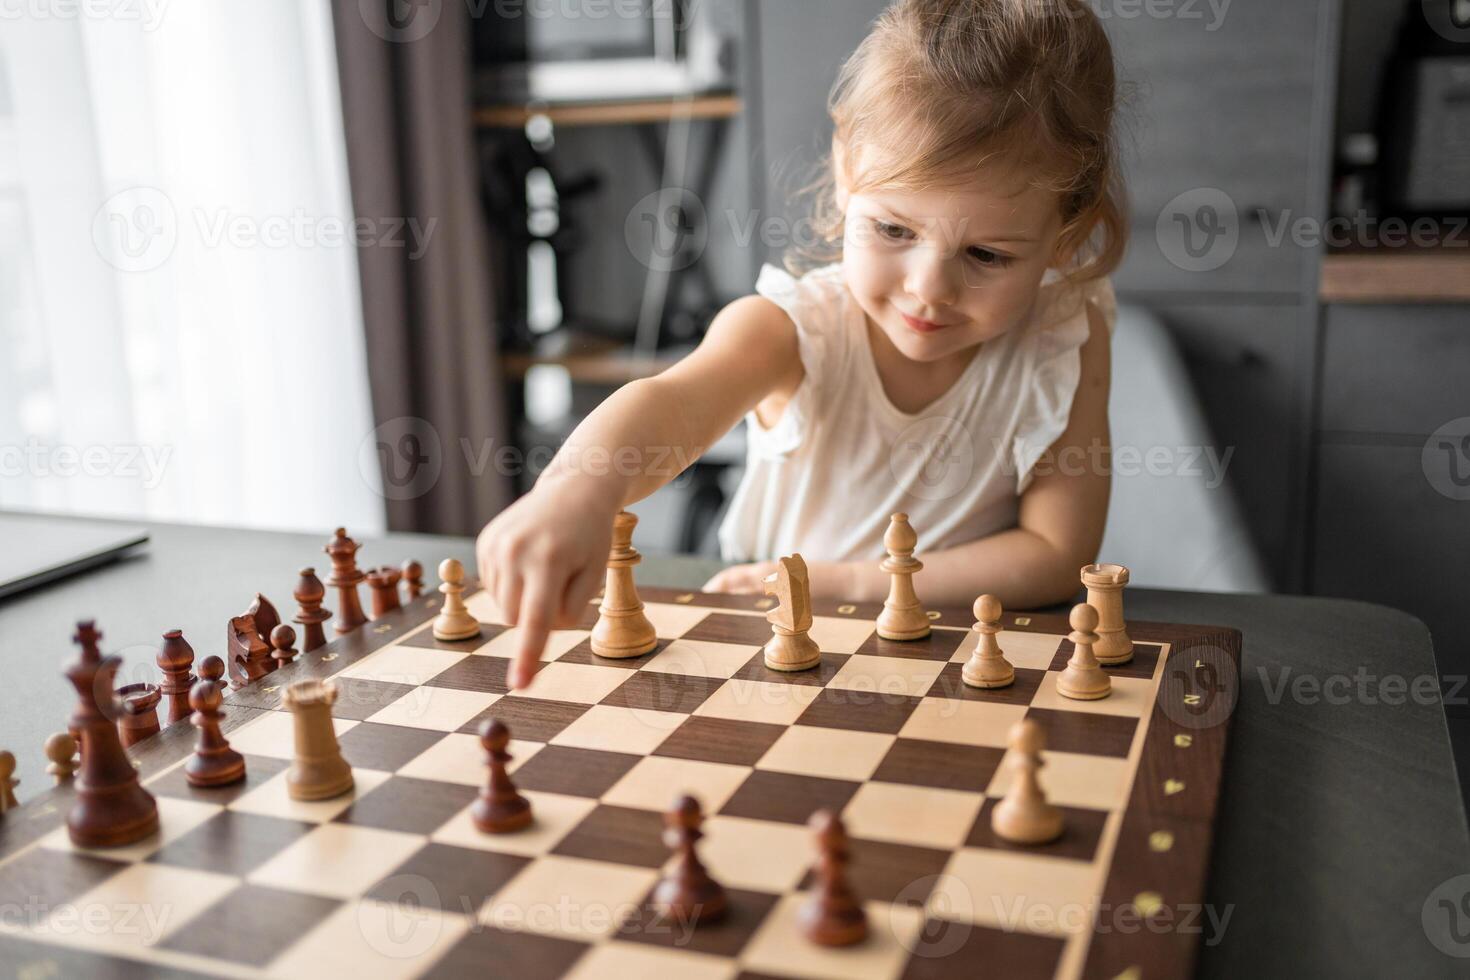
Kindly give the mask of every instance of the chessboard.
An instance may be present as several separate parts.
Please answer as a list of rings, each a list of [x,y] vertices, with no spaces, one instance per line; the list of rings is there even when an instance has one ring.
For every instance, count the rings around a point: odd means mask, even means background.
[[[1114,692],[1098,702],[1061,698],[1054,683],[1072,651],[1064,616],[1006,612],[998,639],[1017,676],[1013,686],[987,691],[962,684],[960,670],[977,641],[968,609],[931,609],[928,638],[891,643],[875,633],[879,605],[814,601],[811,634],[823,653],[818,668],[790,674],[767,669],[762,658],[772,598],[640,589],[659,642],[649,655],[608,661],[591,654],[592,604],[579,628],[554,632],[533,686],[510,694],[505,681],[516,632],[492,622],[487,594],[466,596],[482,632],[470,641],[436,641],[429,626],[442,599],[432,591],[232,692],[225,701],[225,735],[247,761],[247,779],[233,786],[199,790],[183,777],[195,734],[183,720],[129,750],[158,806],[160,831],[135,845],[93,851],[72,845],[63,822],[75,791],[65,784],[0,818],[0,955],[16,977],[228,976],[249,977],[836,977],[845,980],[966,976],[1144,978],[1189,976],[1203,929],[1202,906],[1241,636],[1229,629],[1128,621],[1135,658],[1109,670]],[[796,919],[815,859],[808,817],[822,807],[840,814],[850,837],[849,881],[866,908],[871,934],[851,948],[819,947],[801,936]],[[329,676],[339,691],[332,716],[356,789],[334,800],[297,802],[285,790],[294,731],[281,699],[291,681]],[[724,919],[685,928],[652,914],[648,898],[671,854],[662,837],[664,813],[684,793],[698,798],[706,816],[698,853],[730,898]],[[1041,784],[1066,817],[1063,836],[1043,846],[1012,846],[992,834],[989,813],[1006,789],[1007,732],[1021,719],[1038,721],[1047,736]],[[515,834],[481,834],[467,812],[486,776],[477,727],[491,717],[510,727],[511,778],[533,807],[534,826]]]

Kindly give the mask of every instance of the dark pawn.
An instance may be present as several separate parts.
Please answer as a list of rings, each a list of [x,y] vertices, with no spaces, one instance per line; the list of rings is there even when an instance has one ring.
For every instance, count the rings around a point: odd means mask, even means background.
[[[287,624],[279,624],[272,632],[270,638],[272,649],[272,656],[276,663],[277,669],[289,665],[297,655],[298,651],[294,647],[296,639],[296,631]]]
[[[78,660],[67,668],[66,675],[78,694],[78,703],[69,726],[81,735],[81,771],[76,783],[75,802],[68,815],[67,824],[71,842],[82,847],[115,847],[133,843],[158,831],[157,801],[139,783],[138,774],[121,744],[116,725],[97,699],[105,693],[111,710],[115,675],[122,661],[115,655],[103,657],[98,647],[101,636],[90,620],[79,623],[73,640],[83,648]]]
[[[231,748],[221,730],[223,696],[221,682],[204,680],[195,684],[190,693],[190,704],[193,709],[191,721],[199,732],[194,753],[185,764],[185,775],[190,784],[197,787],[213,787],[231,784],[242,780],[246,774],[244,757]]]
[[[223,659],[216,655],[210,655],[200,662],[199,671],[199,680],[216,681],[222,681],[225,673],[225,665]]]
[[[424,585],[423,580],[423,568],[420,562],[411,559],[404,562],[401,568],[402,577],[407,589],[407,594],[410,601],[422,595]]]
[[[372,620],[377,620],[401,607],[398,588],[402,572],[390,566],[384,566],[368,571],[367,576],[371,597]]]
[[[684,795],[665,816],[664,842],[677,854],[677,861],[671,873],[659,882],[652,895],[652,903],[659,913],[684,923],[708,922],[722,917],[728,908],[724,888],[710,876],[697,855],[694,844],[704,836],[700,828],[704,818],[699,803],[693,796]]]
[[[156,657],[156,663],[163,675],[164,680],[160,688],[162,694],[169,699],[167,723],[172,724],[190,716],[189,693],[196,679],[192,671],[195,660],[195,652],[180,630],[174,629],[163,634],[163,642]]]
[[[519,794],[506,772],[506,764],[512,759],[506,748],[510,737],[508,728],[499,720],[487,720],[479,727],[479,738],[484,749],[489,778],[471,807],[472,820],[481,832],[493,834],[509,833],[523,829],[533,821],[529,802]]]
[[[326,640],[322,625],[333,613],[321,607],[325,596],[325,587],[311,566],[300,569],[299,579],[292,596],[298,604],[298,611],[293,620],[304,627],[303,650],[308,652],[324,645]]]
[[[806,937],[814,943],[825,946],[846,946],[861,942],[868,934],[866,914],[847,883],[846,866],[850,859],[847,834],[839,818],[829,810],[819,810],[813,816],[809,825],[815,834],[818,851],[817,884],[799,914],[799,922]]]

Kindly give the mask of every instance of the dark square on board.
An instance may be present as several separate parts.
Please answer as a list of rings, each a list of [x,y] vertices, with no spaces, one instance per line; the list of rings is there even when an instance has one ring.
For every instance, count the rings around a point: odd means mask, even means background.
[[[641,756],[572,747],[548,745],[529,759],[515,771],[514,779],[520,789],[599,799],[640,760]]]
[[[655,751],[653,755],[711,762],[752,766],[762,757],[788,728],[783,725],[699,716],[687,718]]]
[[[426,835],[441,827],[453,816],[470,804],[477,794],[476,788],[460,784],[395,776],[353,801],[350,806],[335,818],[334,822]]]

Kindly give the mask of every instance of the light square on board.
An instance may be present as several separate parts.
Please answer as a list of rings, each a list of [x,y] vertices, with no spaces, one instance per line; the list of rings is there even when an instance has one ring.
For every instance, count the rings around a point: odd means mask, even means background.
[[[480,920],[496,927],[586,940],[610,935],[625,918],[635,911],[640,900],[657,879],[658,871],[595,860],[548,855],[532,863],[491,899],[480,912]],[[567,896],[575,896],[575,901],[567,902]]]
[[[587,630],[552,630],[548,636],[545,647],[539,659],[543,664],[556,660],[585,640],[591,635]],[[514,656],[519,644],[521,631],[512,627],[499,634],[487,643],[474,651],[476,656],[493,656],[510,658]]]
[[[812,726],[792,726],[782,734],[756,765],[760,769],[857,781],[864,781],[870,778],[893,744],[896,736],[878,733],[842,730]]]
[[[846,980],[890,980],[898,975],[923,924],[923,910],[874,902],[865,903],[870,930],[869,937],[859,945],[843,948],[821,947],[807,940],[799,922],[800,909],[809,896],[799,893],[784,896],[768,916],[741,956],[741,964],[748,969],[787,977],[820,978],[842,977]]]
[[[938,849],[955,849],[965,840],[984,801],[984,794],[978,790],[970,792],[889,783],[871,782],[860,786],[841,814],[851,836]]]
[[[372,978],[376,980],[405,980],[419,975],[471,930],[473,923],[469,916],[367,899],[348,902],[290,947],[272,963],[270,973],[279,976]]]
[[[266,756],[289,760],[294,757],[294,726],[292,714],[284,711],[271,711],[229,733],[228,738],[232,748],[241,753]],[[334,731],[339,737],[356,725],[358,721],[337,717],[333,717]]]
[[[535,856],[548,853],[597,806],[596,800],[551,793],[523,790],[522,794],[532,805],[533,823],[527,829],[507,834],[486,834],[476,828],[466,807],[429,836],[433,842],[454,846],[524,856]]]
[[[695,711],[695,716],[711,716],[736,720],[788,725],[794,723],[820,694],[820,689],[811,687],[732,679],[726,682]]]
[[[760,648],[754,646],[679,639],[673,642],[650,659],[642,668],[646,671],[728,679],[748,663]]]
[[[119,861],[142,861],[161,848],[196,828],[222,810],[218,804],[161,796],[156,798],[159,821],[159,831],[135,843],[120,847],[98,848],[81,847],[71,842],[67,828],[62,825],[41,839],[40,845],[49,849],[91,855]]]
[[[486,692],[429,686],[420,686],[367,719],[369,722],[450,732],[457,730],[496,701],[500,695]]]
[[[491,593],[482,588],[464,598],[466,608],[476,619],[483,623],[502,624],[504,620]]]
[[[647,980],[651,977],[679,977],[685,980],[726,980],[735,976],[739,966],[730,959],[701,953],[628,943],[612,943],[593,947],[567,975],[567,980]]]
[[[972,922],[1003,929],[1052,935],[1064,935],[1090,929],[1101,883],[1099,869],[1089,863],[1028,853],[965,848],[955,852],[931,895],[931,906],[953,921]]]
[[[703,828],[705,836],[699,843],[699,856],[714,878],[727,887],[781,894],[794,888],[815,858],[811,831],[805,825],[781,823],[716,814],[707,818]]]
[[[1048,671],[1032,701],[1032,707],[1076,712],[1128,716],[1138,718],[1144,717],[1153,706],[1154,682],[1150,679],[1111,676],[1112,691],[1109,695],[1098,700],[1082,701],[1066,698],[1057,691],[1056,681],[1061,672]]]
[[[874,622],[862,619],[823,616],[814,616],[809,635],[823,652],[850,654],[857,650],[876,630]]]
[[[694,627],[711,613],[709,609],[696,606],[654,602],[645,602],[644,613],[655,628],[656,635],[660,638],[677,639]]]
[[[924,740],[1004,748],[1008,747],[1010,728],[1025,717],[1027,709],[1024,705],[1018,705],[933,698],[925,698],[913,712],[899,733],[900,737]]]
[[[828,688],[886,695],[920,697],[926,694],[945,666],[945,662],[858,655],[853,655],[842,667],[828,684]]]
[[[478,736],[465,733],[451,733],[436,742],[425,751],[397,770],[397,775],[477,787],[483,786],[488,778],[484,758],[484,749]],[[512,757],[507,769],[511,774],[544,747],[544,743],[519,741],[512,738],[507,748]]]
[[[139,949],[157,945],[239,885],[238,879],[227,875],[165,865],[144,863],[132,865],[81,895],[56,907],[47,918],[35,924],[38,934],[63,938],[67,944],[124,949]]]
[[[354,786],[351,791],[331,799],[312,801],[296,800],[290,797],[286,779],[287,772],[282,772],[256,789],[239,798],[228,806],[232,810],[312,823],[324,823],[331,820],[350,805],[358,796],[369,792],[389,778],[389,773],[383,771],[353,768]]]
[[[1043,757],[1044,764],[1037,777],[1051,804],[1105,810],[1121,810],[1126,805],[1130,779],[1130,769],[1126,759],[1069,753],[1045,751]],[[987,796],[1002,797],[1009,787],[1013,776],[1010,766],[1003,760],[986,790]]]
[[[687,716],[665,711],[604,705],[595,705],[550,740],[551,745],[642,755],[651,753],[682,724]]]
[[[393,683],[420,685],[467,657],[469,653],[394,645],[378,651],[344,669],[337,676],[362,678]]]
[[[247,878],[253,884],[346,899],[355,898],[402,863],[425,843],[421,835],[338,823],[327,823],[321,825],[254,870]]]
[[[597,704],[628,679],[628,672],[610,667],[565,663],[547,663],[540,668],[529,687],[519,692],[520,696],[578,703]]]
[[[663,814],[672,806],[677,794],[688,793],[698,799],[705,813],[715,812],[723,806],[749,775],[748,767],[657,756],[649,756],[641,760],[601,798],[604,803],[656,811]]]

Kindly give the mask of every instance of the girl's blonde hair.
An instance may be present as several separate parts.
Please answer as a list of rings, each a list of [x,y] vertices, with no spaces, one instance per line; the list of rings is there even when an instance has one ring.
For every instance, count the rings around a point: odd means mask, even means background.
[[[831,151],[819,162],[817,178],[797,192],[812,201],[813,240],[792,245],[784,262],[794,275],[841,258],[845,216],[837,201],[837,168],[842,168],[852,193],[879,188],[918,189],[962,182],[984,163],[1007,163],[1059,196],[1063,223],[1058,246],[1072,261],[1065,277],[1077,284],[1108,275],[1119,265],[1127,242],[1126,195],[1118,165],[1113,125],[1118,99],[1111,46],[1098,19],[1083,0],[897,0],[876,21],[870,33],[843,66],[827,106],[835,125]]]

